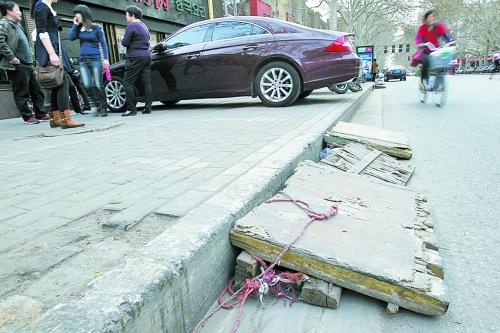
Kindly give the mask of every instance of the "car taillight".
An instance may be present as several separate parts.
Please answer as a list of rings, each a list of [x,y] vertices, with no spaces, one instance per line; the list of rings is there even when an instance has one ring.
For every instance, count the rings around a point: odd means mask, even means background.
[[[406,70],[403,69],[403,73],[406,73]]]
[[[324,52],[353,52],[354,50],[353,46],[351,44],[346,36],[343,36],[334,42],[325,49]]]
[[[388,74],[392,73],[389,69],[387,72]]]

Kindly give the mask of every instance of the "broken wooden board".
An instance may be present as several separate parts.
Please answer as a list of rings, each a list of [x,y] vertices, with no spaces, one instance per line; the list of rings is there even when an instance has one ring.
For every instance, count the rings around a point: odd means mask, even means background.
[[[338,122],[331,130],[325,134],[325,142],[342,146],[344,146],[351,142],[355,142],[364,144],[368,144],[374,148],[394,157],[404,159],[410,159],[412,156],[411,148],[406,138],[402,132],[388,130],[356,124],[344,122]]]
[[[336,167],[341,170],[351,173],[362,174],[380,179],[387,182],[400,185],[406,185],[414,171],[415,167],[398,161],[398,160],[380,151],[357,143],[352,142],[343,147],[335,149],[333,153],[324,158],[320,162]]]
[[[283,191],[293,199],[306,201],[316,213],[326,213],[334,203],[339,206],[339,213],[327,220],[314,221],[305,230],[303,234],[282,258],[280,265],[393,304],[427,315],[444,315],[449,305],[446,286],[438,275],[442,273],[436,257],[438,246],[433,233],[424,197],[404,187],[371,180],[367,177],[349,174],[319,163],[305,161],[298,167],[296,172],[287,182]],[[281,252],[296,236],[309,219],[306,212],[291,202],[263,203],[237,222],[230,233],[231,244],[272,263]],[[428,248],[432,248],[432,256],[427,255]],[[284,198],[281,193],[275,197]]]

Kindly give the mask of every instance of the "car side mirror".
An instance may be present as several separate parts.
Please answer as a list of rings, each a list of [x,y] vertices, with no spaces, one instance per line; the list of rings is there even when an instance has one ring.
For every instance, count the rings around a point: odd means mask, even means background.
[[[153,52],[158,53],[159,53],[163,52],[167,50],[167,43],[165,42],[161,42],[157,44],[153,47]]]

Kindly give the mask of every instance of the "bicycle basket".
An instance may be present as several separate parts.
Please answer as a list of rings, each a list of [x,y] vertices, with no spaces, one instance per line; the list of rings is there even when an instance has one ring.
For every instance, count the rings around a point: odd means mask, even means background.
[[[430,67],[436,69],[448,69],[452,67],[450,63],[454,58],[455,56],[455,51],[456,47],[445,47],[447,48],[442,48],[437,50],[433,52],[429,55]]]

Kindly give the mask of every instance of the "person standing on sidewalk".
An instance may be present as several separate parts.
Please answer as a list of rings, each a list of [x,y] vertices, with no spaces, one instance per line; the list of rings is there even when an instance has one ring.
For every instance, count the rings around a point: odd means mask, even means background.
[[[109,66],[108,53],[108,48],[103,30],[101,25],[95,23],[91,16],[91,12],[88,6],[84,5],[76,5],[73,10],[75,15],[73,21],[74,23],[69,33],[68,38],[73,41],[79,38],[80,44],[80,70],[84,87],[89,93],[97,108],[97,116],[101,115],[103,117],[107,116],[107,109],[105,93],[102,78],[103,66]]]
[[[379,72],[379,66],[377,60],[378,59],[374,59],[372,63],[372,79],[374,83],[376,80],[376,76]]]
[[[62,28],[58,19],[57,14],[52,7],[52,3],[57,2],[57,0],[31,0],[31,16],[35,18],[37,33],[35,47],[35,56],[40,66],[45,66],[50,62],[53,66],[58,66],[62,63],[67,72],[70,68],[70,64],[59,57],[59,52],[64,55],[65,51],[60,41],[59,32]],[[86,123],[74,121],[71,117],[69,106],[69,82],[65,74],[62,86],[56,87],[51,89],[51,97],[50,127],[72,128],[82,126]]]
[[[31,47],[25,32],[19,23],[21,20],[21,12],[17,3],[10,1],[5,1],[0,6],[0,12],[2,16],[0,20],[0,69],[4,69],[8,71],[12,85],[12,89],[16,105],[24,120],[25,124],[37,124],[41,121],[48,121],[49,117],[45,111],[43,90],[36,79],[33,64]],[[28,102],[31,97],[35,114],[33,117],[33,111],[29,108]]]
[[[150,35],[147,26],[141,21],[142,17],[142,12],[140,8],[132,5],[126,8],[126,19],[128,23],[125,33],[121,42],[123,46],[127,48],[124,79],[124,86],[126,94],[127,104],[127,111],[121,116],[135,116],[137,112],[134,85],[137,78],[140,74],[141,82],[145,90],[145,108],[142,114],[150,114],[152,106],[152,89],[150,75],[151,70],[150,43]]]

